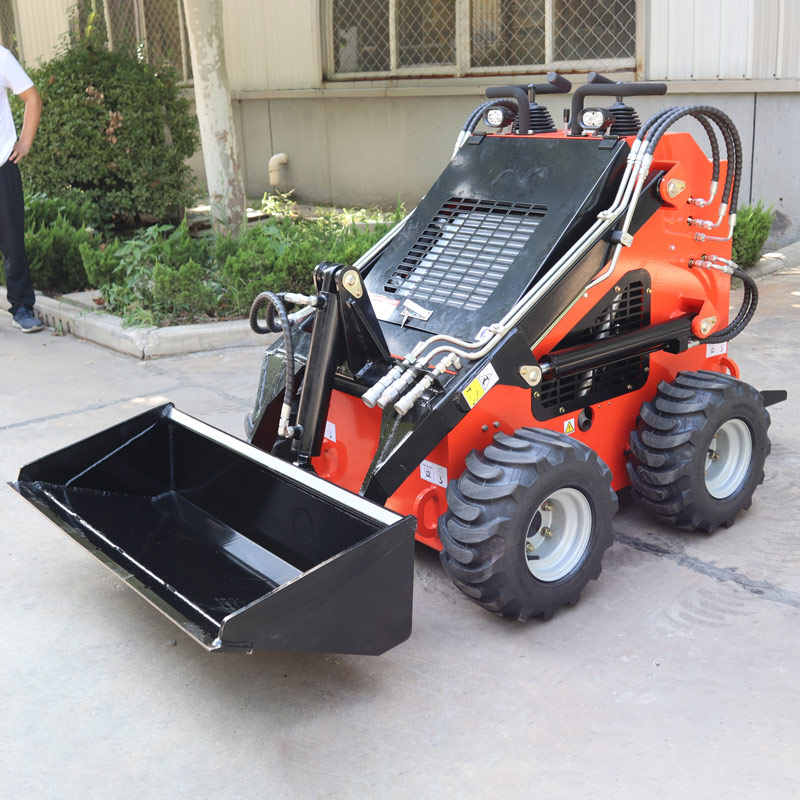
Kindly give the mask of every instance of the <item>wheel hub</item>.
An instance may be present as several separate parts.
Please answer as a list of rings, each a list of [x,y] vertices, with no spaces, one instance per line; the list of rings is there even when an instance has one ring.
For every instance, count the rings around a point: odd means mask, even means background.
[[[750,466],[753,448],[753,441],[750,429],[744,421],[738,418],[726,421],[716,432],[709,445],[705,465],[705,484],[710,495],[717,499],[724,499],[738,491],[745,479]]]
[[[525,539],[524,546],[528,569],[536,579],[546,582],[556,581],[568,575],[581,561],[590,541],[593,519],[592,509],[586,496],[576,488],[562,488],[551,494],[541,505],[534,516]]]

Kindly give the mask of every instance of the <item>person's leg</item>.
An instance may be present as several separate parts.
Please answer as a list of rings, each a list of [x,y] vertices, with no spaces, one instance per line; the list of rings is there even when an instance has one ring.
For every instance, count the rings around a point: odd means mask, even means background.
[[[20,174],[17,165],[7,161],[0,169],[0,245],[4,258],[4,267],[6,279],[7,298],[11,307],[9,311],[13,314],[23,306],[31,310],[36,302],[24,242],[24,202]]]

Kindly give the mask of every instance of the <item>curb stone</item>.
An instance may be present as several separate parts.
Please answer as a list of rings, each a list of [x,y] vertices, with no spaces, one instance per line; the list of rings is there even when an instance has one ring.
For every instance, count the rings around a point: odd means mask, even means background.
[[[800,240],[777,251],[766,253],[750,268],[746,270],[752,277],[757,278],[771,274],[785,268],[791,268],[800,266]]]
[[[280,334],[256,335],[250,328],[247,320],[238,320],[159,328],[155,326],[140,328],[123,326],[121,318],[104,312],[92,311],[73,302],[51,298],[37,293],[36,313],[48,327],[54,328],[138,359],[149,359],[229,348],[254,346],[265,347],[277,338]],[[0,307],[8,309],[5,287],[0,286]]]
[[[277,339],[280,334],[270,334],[265,337],[252,333],[247,320],[205,323],[161,328],[154,326],[144,328],[124,327],[121,318],[105,312],[92,311],[91,294],[79,293],[73,301],[50,298],[37,293],[36,310],[43,322],[49,326],[101,345],[121,353],[141,359],[147,359],[232,348],[253,346],[264,347]],[[800,267],[800,241],[773,252],[767,253],[747,272],[755,278],[760,278],[786,268]],[[0,286],[0,308],[7,309],[6,291],[4,286]]]

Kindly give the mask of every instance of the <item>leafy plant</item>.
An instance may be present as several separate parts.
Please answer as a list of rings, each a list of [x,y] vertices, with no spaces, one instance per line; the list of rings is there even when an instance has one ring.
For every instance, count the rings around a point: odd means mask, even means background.
[[[79,190],[75,189],[66,189],[55,196],[42,192],[34,192],[25,196],[25,223],[26,229],[30,229],[53,224],[59,215],[75,228],[88,227],[96,230],[101,227],[102,222],[99,210],[89,197]]]
[[[190,104],[176,84],[175,76],[168,70],[156,70],[124,52],[106,50],[87,40],[78,43],[29,73],[41,94],[45,108],[35,146],[24,162],[23,179],[27,190],[61,197],[65,191],[78,189],[96,206],[102,219],[116,224],[146,215],[162,218],[170,214],[180,214],[192,197],[192,174],[186,160],[195,150],[198,142],[196,121],[190,112]],[[17,128],[22,124],[22,102],[14,101]]]
[[[188,321],[213,315],[218,304],[218,289],[211,273],[211,247],[206,239],[191,237],[185,220],[178,228],[168,224],[154,225],[139,232],[128,240],[114,239],[102,249],[81,248],[81,254],[86,271],[93,285],[100,290],[108,310],[123,316],[129,324],[150,324]]]
[[[95,238],[95,232],[82,227],[76,228],[59,212],[51,224],[29,228],[25,235],[25,244],[34,286],[42,291],[60,294],[85,289],[89,283],[83,264],[81,247],[91,251]]]
[[[772,206],[765,208],[760,200],[755,206],[747,206],[739,209],[737,215],[737,221],[733,237],[733,260],[741,266],[745,267],[750,266],[758,260],[765,242],[769,234],[774,214]]]
[[[115,238],[96,247],[89,243],[79,249],[90,284],[101,291],[108,309],[123,316],[128,324],[148,325],[246,316],[255,296],[264,290],[310,292],[313,288],[313,270],[319,262],[327,260],[351,263],[370,248],[389,228],[383,221],[370,230],[364,225],[344,224],[338,213],[327,213],[309,219],[291,211],[273,216],[265,222],[244,228],[238,238],[210,233],[192,237],[185,222],[177,227],[162,224],[143,229],[128,239]],[[400,209],[391,217],[399,219],[402,213]]]

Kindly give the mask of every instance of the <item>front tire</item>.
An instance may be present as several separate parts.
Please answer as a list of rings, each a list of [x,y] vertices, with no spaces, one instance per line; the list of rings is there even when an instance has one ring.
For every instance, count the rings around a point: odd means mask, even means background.
[[[630,458],[627,466],[634,499],[644,508],[666,523],[682,529],[710,532],[721,525],[730,526],[739,512],[750,507],[754,490],[764,479],[764,462],[771,449],[767,433],[770,421],[761,396],[753,387],[728,375],[706,371],[680,373],[673,382],[660,384],[655,398],[642,406],[636,429],[630,436]]]
[[[576,604],[586,583],[600,575],[602,556],[613,540],[611,520],[618,506],[611,484],[611,472],[590,448],[565,435],[546,430],[523,428],[510,435],[499,433],[483,452],[472,451],[466,460],[466,467],[459,480],[451,482],[447,490],[448,510],[439,520],[439,533],[444,549],[440,556],[444,567],[458,588],[485,609],[524,621],[532,617],[550,619],[561,606]]]

